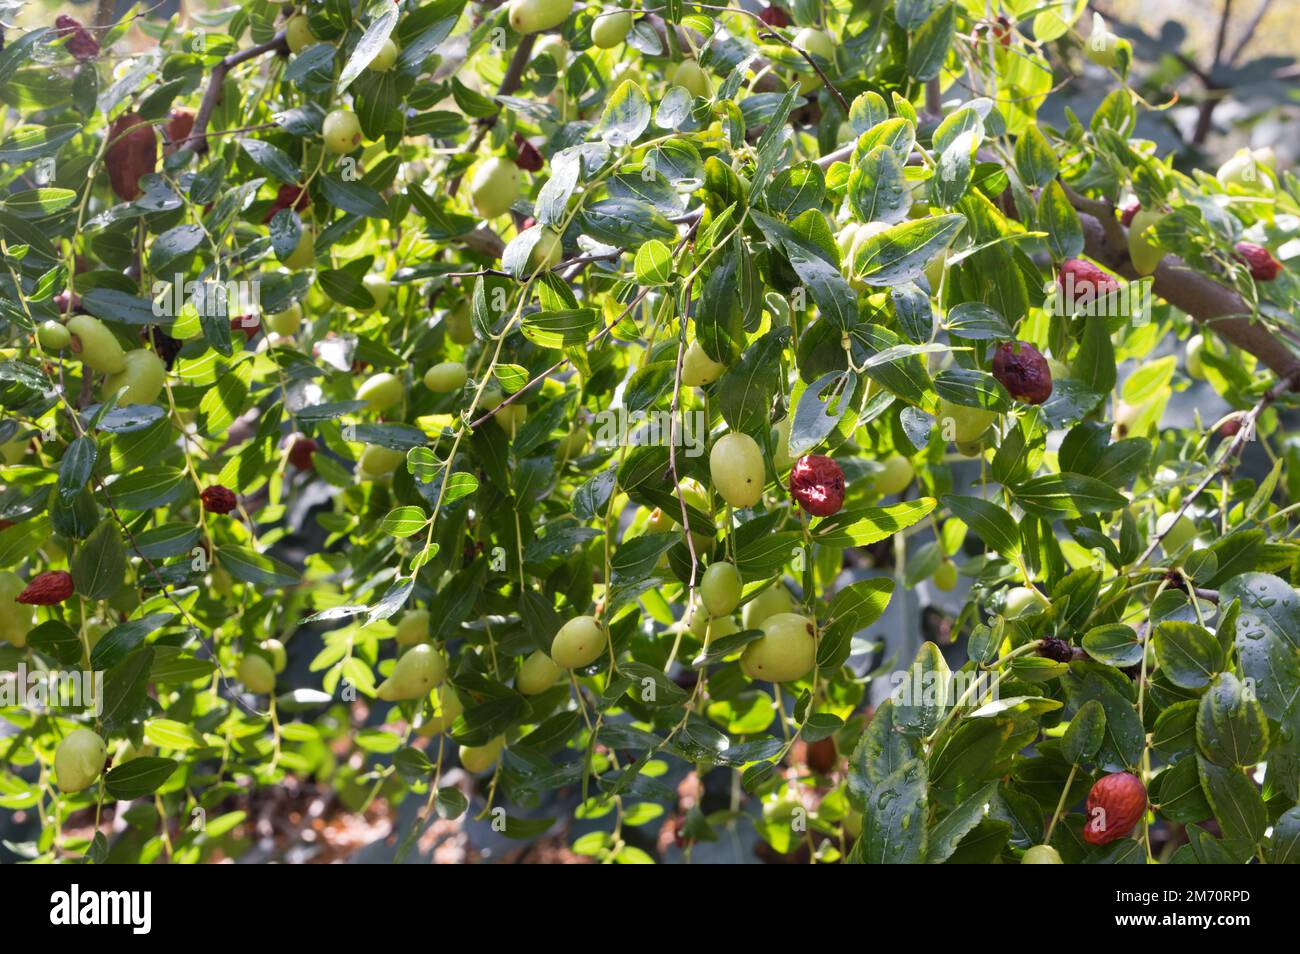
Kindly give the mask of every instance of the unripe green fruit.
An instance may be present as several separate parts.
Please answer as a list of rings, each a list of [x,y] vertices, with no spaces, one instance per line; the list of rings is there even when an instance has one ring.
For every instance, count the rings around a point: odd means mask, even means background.
[[[511,0],[508,15],[511,28],[517,33],[528,34],[550,29],[563,23],[573,8],[574,0]]]
[[[1255,156],[1247,149],[1241,149],[1218,169],[1215,177],[1223,188],[1230,191],[1233,186],[1242,191],[1264,194],[1270,194],[1274,191],[1272,182],[1268,175],[1261,170]]]
[[[301,232],[298,242],[293,251],[281,262],[285,267],[294,270],[302,270],[313,267],[315,261],[314,234],[311,230],[304,228]]]
[[[517,165],[508,158],[492,157],[478,164],[470,180],[470,196],[476,210],[482,218],[491,219],[506,213],[520,193],[521,174]]]
[[[537,271],[546,271],[559,264],[563,258],[562,236],[551,228],[543,228],[541,235],[531,251],[530,258],[530,267]]]
[[[718,562],[708,567],[702,576],[700,588],[702,601],[711,616],[721,617],[730,615],[739,604],[742,596],[743,585],[739,572],[733,563],[727,562]]]
[[[9,570],[0,570],[0,638],[18,648],[24,648],[27,643],[27,637],[35,622],[35,608],[29,605],[16,603],[16,598],[26,587],[25,581]]]
[[[631,29],[633,18],[629,11],[618,11],[599,15],[592,24],[591,37],[593,45],[602,49],[611,49],[621,44]]]
[[[377,689],[377,698],[386,701],[401,701],[421,698],[446,679],[447,661],[434,647],[424,642],[411,648],[400,657],[391,674]]]
[[[6,465],[15,465],[23,460],[29,448],[29,440],[17,438],[0,444],[0,456]]]
[[[784,474],[793,467],[794,461],[789,452],[789,437],[793,419],[791,413],[777,423],[772,429],[773,459],[774,470],[779,474]]]
[[[792,596],[783,584],[778,584],[761,592],[744,605],[742,616],[742,623],[744,630],[759,629],[765,621],[775,615],[791,613],[796,607]]]
[[[371,479],[385,476],[392,473],[400,463],[405,460],[405,455],[402,451],[368,443],[364,448],[359,461],[359,467],[362,475]]]
[[[385,276],[374,274],[367,274],[363,280],[363,285],[375,303],[370,307],[359,310],[363,312],[372,312],[382,308],[388,303],[390,292],[389,281]]]
[[[270,662],[264,657],[257,655],[246,655],[240,662],[237,669],[237,675],[240,682],[251,692],[255,694],[268,694],[273,692],[275,687],[275,672]]]
[[[428,641],[429,635],[430,613],[425,609],[413,609],[405,612],[395,628],[395,639],[399,646],[411,646]]]
[[[59,744],[55,752],[54,763],[56,779],[59,789],[65,793],[74,793],[86,789],[98,778],[103,769],[107,755],[106,743],[99,735],[90,729],[78,728],[67,735]]]
[[[649,534],[670,532],[674,525],[673,520],[659,508],[654,508],[647,516],[645,524],[645,533]]]
[[[946,399],[940,399],[936,417],[943,436],[957,444],[968,444],[979,439],[997,417],[996,411],[956,404]]]
[[[47,320],[40,325],[37,330],[37,338],[42,348],[47,351],[56,352],[61,352],[69,346],[71,339],[71,334],[65,326],[56,320]]]
[[[822,30],[811,27],[805,27],[796,33],[791,44],[797,49],[808,53],[814,57],[829,62],[833,62],[835,57],[835,42],[831,35]]]
[[[471,774],[480,774],[490,769],[496,762],[505,744],[506,738],[502,735],[494,738],[482,746],[461,746],[459,750],[459,758],[463,768]]]
[[[289,308],[277,313],[267,316],[266,321],[270,330],[276,334],[286,337],[294,335],[300,329],[303,318],[303,312],[300,304],[296,301]]]
[[[447,314],[444,320],[448,336],[455,344],[466,345],[472,343],[475,339],[470,317],[470,307],[468,301],[461,301]]]
[[[114,395],[122,388],[127,389],[118,399],[119,406],[135,404],[143,405],[152,404],[162,392],[166,375],[166,369],[161,359],[153,351],[141,348],[129,351],[124,356],[125,366],[122,371],[107,378],[103,388],[105,398]]]
[[[740,631],[733,617],[729,615],[710,618],[706,629],[705,642],[710,644],[715,640],[734,634]]]
[[[330,112],[325,118],[322,128],[322,135],[326,148],[335,154],[342,155],[352,152],[361,144],[362,136],[360,123],[355,113],[350,110],[338,109]]]
[[[568,51],[568,46],[563,36],[557,33],[553,33],[542,37],[536,41],[533,52],[533,57],[549,56],[557,66],[562,68],[567,61]]]
[[[386,39],[378,52],[368,65],[369,70],[377,72],[385,72],[391,69],[398,59],[399,49],[392,39]]]
[[[1026,851],[1021,860],[1021,864],[1064,864],[1058,852],[1049,845],[1035,845]]]
[[[947,261],[948,254],[946,248],[924,268],[924,273],[927,278],[932,295],[938,293]],[[928,214],[928,203],[921,203],[924,210],[923,215],[916,217],[923,217]]]
[[[692,604],[688,609],[684,621],[688,629],[693,635],[702,640],[707,639],[708,626],[710,619],[708,612],[702,605]]]
[[[516,403],[499,409],[493,418],[497,425],[509,435],[514,438],[527,416],[527,408],[522,405]]]
[[[574,618],[563,625],[554,637],[551,648],[550,657],[558,665],[566,669],[578,669],[590,665],[607,650],[607,640],[601,624],[592,616],[584,615]]]
[[[1187,373],[1192,377],[1199,380],[1205,380],[1205,373],[1203,361],[1203,356],[1206,345],[1205,337],[1199,333],[1190,337],[1185,346],[1185,364]]]
[[[1108,69],[1117,67],[1119,63],[1119,37],[1109,31],[1099,31],[1091,35],[1085,42],[1085,53],[1088,59],[1095,64]]]
[[[544,652],[536,650],[522,663],[516,679],[516,688],[522,695],[537,695],[549,689],[563,675],[564,670],[559,666]]]
[[[434,703],[433,712],[425,718],[416,730],[417,734],[423,737],[430,737],[447,731],[463,711],[463,705],[453,686],[445,683],[430,695]]]
[[[1050,607],[1049,601],[1037,590],[1026,587],[1014,587],[1007,592],[1004,605],[1004,614],[1006,618],[1013,619],[1041,614]]]
[[[751,507],[761,499],[765,478],[764,460],[758,444],[746,434],[732,431],[716,441],[710,452],[710,474],[713,485],[728,504],[735,508]]]
[[[911,462],[908,458],[895,454],[881,462],[883,469],[876,474],[874,480],[875,489],[882,497],[900,493],[909,486],[915,476],[915,472]]]
[[[427,388],[436,393],[448,393],[460,390],[466,382],[468,375],[466,366],[460,362],[443,362],[429,368],[424,374],[423,381]]]
[[[1193,521],[1184,514],[1177,516],[1175,512],[1162,513],[1157,519],[1156,526],[1157,535],[1163,534],[1162,546],[1166,554],[1172,554],[1177,553],[1197,538],[1197,529]]]
[[[701,387],[714,382],[726,371],[726,366],[718,363],[709,358],[697,341],[692,341],[687,347],[683,357],[681,382],[686,387]]]
[[[402,380],[391,373],[382,372],[369,377],[357,391],[357,399],[366,401],[370,410],[377,412],[381,412],[401,402],[404,391]]]
[[[707,98],[711,93],[711,82],[709,77],[694,59],[688,59],[683,61],[669,71],[668,76],[670,85],[682,86],[693,96]]]
[[[319,42],[310,29],[308,17],[299,13],[290,18],[285,27],[287,45],[291,52],[296,54],[306,47]]]
[[[109,374],[117,374],[125,368],[125,354],[121,346],[108,328],[98,319],[89,315],[75,315],[67,322],[67,330],[78,339],[80,344],[79,357],[82,363],[93,370]]]
[[[808,618],[792,613],[780,613],[766,619],[761,626],[764,636],[747,645],[741,657],[740,664],[742,671],[752,679],[760,679],[775,683],[792,681],[806,676],[813,668],[816,662],[815,626]]]
[[[479,400],[479,408],[483,410],[493,410],[500,406],[504,400],[504,395],[500,388],[494,384],[490,384],[484,388]]]
[[[1142,209],[1135,214],[1130,224],[1127,241],[1131,261],[1138,274],[1145,276],[1153,273],[1165,254],[1164,249],[1155,242],[1143,237],[1143,233],[1148,229],[1158,224],[1164,217],[1163,213]]]
[[[262,641],[259,647],[267,656],[271,664],[274,673],[278,675],[284,671],[287,665],[287,651],[281,640],[274,638],[269,638]]]
[[[843,825],[845,833],[849,836],[855,839],[861,836],[863,828],[863,817],[862,813],[852,810],[850,810],[843,820]]]
[[[946,592],[953,590],[956,586],[958,581],[958,573],[956,565],[950,560],[945,558],[935,570],[932,577],[932,581],[939,590]]]

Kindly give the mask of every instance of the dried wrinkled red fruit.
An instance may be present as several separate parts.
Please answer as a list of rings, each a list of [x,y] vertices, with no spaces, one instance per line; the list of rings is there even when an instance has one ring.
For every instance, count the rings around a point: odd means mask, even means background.
[[[171,111],[168,122],[164,128],[164,137],[165,141],[164,154],[169,155],[177,151],[190,134],[193,128],[195,120],[195,112],[188,109],[178,108]]]
[[[763,22],[771,26],[780,28],[789,26],[791,23],[791,18],[787,11],[780,7],[772,5],[767,5],[758,14],[758,18]]]
[[[1067,259],[1062,263],[1058,279],[1058,284],[1066,294],[1067,298],[1076,303],[1086,299],[1093,301],[1120,289],[1119,283],[1114,276],[1089,262],[1079,259]]]
[[[132,111],[117,118],[110,126],[108,133],[109,144],[105,157],[105,163],[113,192],[123,201],[132,201],[140,195],[139,178],[156,171],[157,155],[157,136],[153,126]]]
[[[216,514],[228,514],[237,507],[237,496],[229,489],[221,485],[213,485],[204,489],[199,496],[205,509]]]
[[[304,437],[298,437],[294,441],[289,450],[288,458],[291,465],[300,470],[314,470],[313,457],[319,446],[315,440]]]
[[[540,152],[526,139],[522,135],[514,133],[514,142],[516,150],[515,159],[515,164],[519,169],[530,172],[536,172],[542,169],[544,164],[544,159]]]
[[[1123,226],[1129,227],[1137,213],[1141,210],[1141,204],[1138,200],[1133,200],[1122,209],[1120,221]]]
[[[1068,663],[1074,659],[1074,649],[1067,641],[1052,637],[1048,637],[1043,639],[1037,651],[1039,656],[1059,662]]]
[[[1266,248],[1252,243],[1240,242],[1234,246],[1235,258],[1247,265],[1253,278],[1257,281],[1271,281],[1277,278],[1283,268],[1281,262],[1274,258]]]
[[[53,605],[61,603],[73,595],[75,588],[72,576],[67,571],[46,571],[32,579],[15,600],[19,603],[33,605]]]
[[[845,479],[842,469],[832,458],[822,455],[804,455],[793,467],[790,480],[790,492],[804,511],[815,516],[828,516],[840,511],[845,495]]]
[[[61,14],[56,17],[54,33],[57,38],[69,37],[65,47],[70,54],[76,58],[84,61],[93,59],[100,53],[100,44],[78,20],[66,14]]]
[[[992,373],[1014,399],[1030,404],[1042,404],[1051,396],[1053,388],[1051,371],[1047,361],[1036,348],[1025,342],[1003,342],[998,347],[992,362]]]
[[[1147,809],[1147,792],[1142,782],[1135,776],[1129,773],[1113,773],[1103,777],[1095,783],[1089,793],[1086,804],[1087,821],[1083,830],[1083,839],[1091,845],[1103,845],[1117,840],[1129,834]]]

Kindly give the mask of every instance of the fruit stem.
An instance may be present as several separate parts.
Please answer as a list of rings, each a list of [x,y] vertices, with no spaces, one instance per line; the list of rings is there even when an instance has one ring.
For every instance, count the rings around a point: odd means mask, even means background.
[[[1065,784],[1044,837],[1044,844],[1050,845],[1051,839],[1054,829],[1063,810],[1078,769],[1078,763],[1072,764]]]

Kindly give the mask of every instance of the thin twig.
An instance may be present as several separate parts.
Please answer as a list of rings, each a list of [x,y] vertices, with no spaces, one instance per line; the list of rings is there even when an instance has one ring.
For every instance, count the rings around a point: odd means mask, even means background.
[[[196,154],[204,154],[208,149],[206,129],[221,95],[224,79],[231,69],[249,60],[273,51],[288,53],[284,30],[280,30],[272,39],[227,56],[214,66],[190,134],[178,144],[178,148],[192,148]]]
[[[537,34],[529,34],[524,36],[514,53],[496,93],[497,96],[506,96],[518,89],[524,72],[531,57]],[[471,155],[475,153],[488,133],[495,125],[499,117],[498,113],[478,120],[474,134],[465,149],[465,153]],[[447,195],[456,195],[463,177],[463,172],[454,176],[449,182],[447,188]]]

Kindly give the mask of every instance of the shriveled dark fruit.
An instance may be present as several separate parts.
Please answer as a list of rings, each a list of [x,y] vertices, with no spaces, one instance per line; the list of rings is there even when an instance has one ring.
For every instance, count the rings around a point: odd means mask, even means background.
[[[313,457],[318,449],[317,441],[304,437],[298,437],[293,443],[288,454],[288,458],[291,465],[300,470],[314,470]]]
[[[61,603],[73,595],[75,588],[72,576],[67,571],[46,571],[33,578],[16,598],[16,602],[29,605],[53,605]]]
[[[1077,304],[1085,300],[1094,301],[1119,289],[1119,283],[1114,276],[1089,262],[1079,259],[1067,259],[1062,263],[1058,278],[1058,284],[1065,293],[1068,299]]]
[[[228,514],[237,507],[237,496],[229,489],[221,485],[217,484],[205,488],[200,494],[201,501],[205,509],[215,514]]]
[[[782,8],[774,5],[766,5],[758,14],[759,19],[770,26],[777,27],[788,27],[791,23],[791,19],[789,13]]]
[[[993,28],[993,37],[999,41],[1000,45],[1005,47],[1010,45],[1012,36],[1011,22],[1005,15],[998,15]],[[976,27],[971,36],[972,42],[978,44],[984,42],[988,28],[987,24],[981,24]]]
[[[1241,430],[1241,422],[1239,418],[1233,418],[1223,422],[1218,429],[1219,435],[1223,437],[1231,437],[1236,435]]]
[[[308,207],[311,202],[310,196],[304,188],[296,185],[283,184],[279,186],[276,198],[263,217],[263,222],[268,223],[279,211],[291,208],[300,212]]]
[[[231,320],[230,325],[232,331],[242,332],[247,340],[250,340],[258,334],[261,324],[259,315],[244,315]]]
[[[1240,242],[1234,246],[1235,258],[1247,265],[1253,278],[1257,281],[1274,281],[1282,270],[1282,263],[1274,258],[1266,248],[1252,243]]]
[[[1074,649],[1067,641],[1052,637],[1043,638],[1041,645],[1037,651],[1038,655],[1058,662],[1069,663],[1074,657]]]
[[[133,111],[120,116],[110,125],[108,133],[109,144],[104,159],[113,193],[122,201],[132,201],[142,193],[138,183],[141,177],[156,171],[157,157],[157,136],[153,126]]]
[[[822,455],[806,455],[797,461],[791,471],[790,486],[791,494],[805,512],[815,516],[828,516],[840,511],[845,495],[845,479],[842,469],[832,458]]]
[[[1122,209],[1120,220],[1122,225],[1126,228],[1130,226],[1134,217],[1142,208],[1141,204],[1138,200],[1133,200]]]
[[[992,373],[1014,399],[1030,404],[1042,404],[1051,396],[1053,388],[1051,371],[1047,361],[1035,347],[1025,342],[1002,342],[998,347],[992,362]]]
[[[1146,811],[1147,805],[1147,792],[1141,780],[1129,773],[1121,772],[1106,775],[1095,783],[1089,793],[1086,803],[1086,823],[1083,830],[1083,840],[1092,845],[1104,845],[1122,838],[1130,833]]]
[[[55,18],[54,35],[59,38],[68,37],[65,49],[74,57],[83,61],[94,59],[100,53],[100,44],[78,20],[66,14],[61,14]]]
[[[540,152],[526,139],[521,135],[515,132],[514,139],[516,151],[514,162],[516,166],[523,171],[536,172],[542,169],[544,165],[544,159]]]
[[[169,155],[179,150],[183,142],[190,136],[195,120],[195,113],[190,109],[176,108],[171,111],[168,122],[164,128],[164,135],[165,141],[164,154]]]

